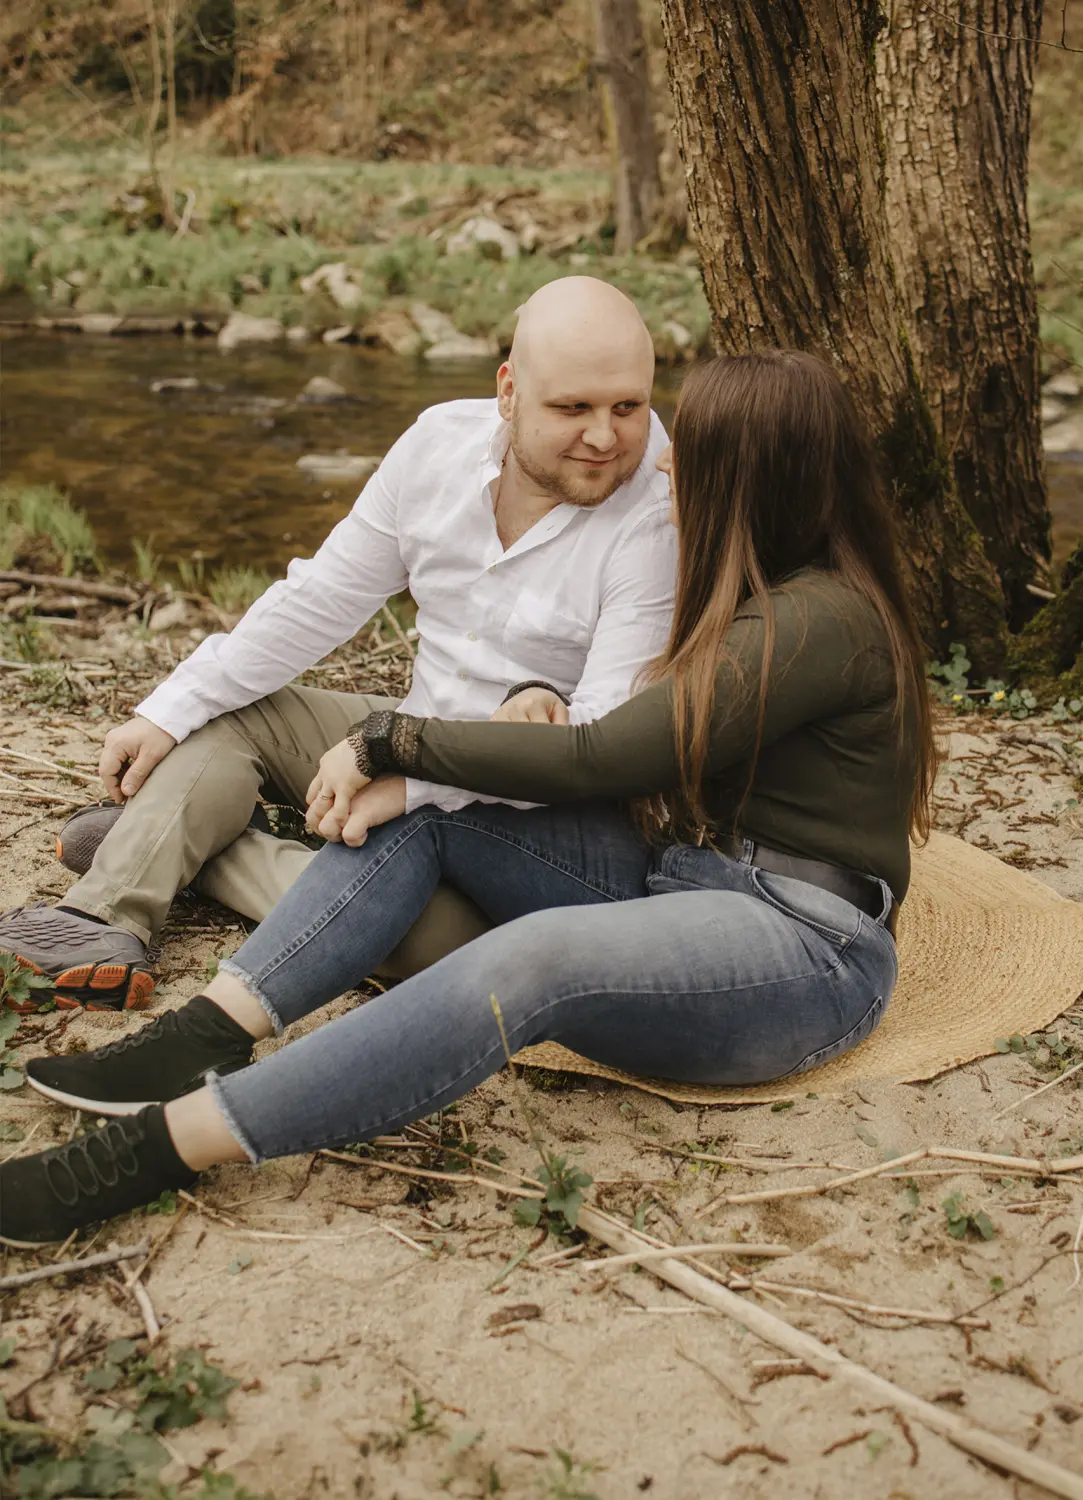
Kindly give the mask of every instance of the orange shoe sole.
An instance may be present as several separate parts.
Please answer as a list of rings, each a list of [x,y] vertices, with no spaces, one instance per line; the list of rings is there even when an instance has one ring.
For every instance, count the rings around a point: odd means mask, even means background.
[[[42,1004],[52,1000],[58,1009],[71,1010],[114,1011],[145,1008],[149,1003],[156,987],[150,974],[134,965],[102,963],[81,965],[64,971],[53,980],[51,990],[43,988],[36,990],[32,999],[17,1004],[5,997],[5,1008],[21,1014],[35,1014],[42,1008]],[[40,967],[23,960],[26,967],[39,975],[43,973]]]

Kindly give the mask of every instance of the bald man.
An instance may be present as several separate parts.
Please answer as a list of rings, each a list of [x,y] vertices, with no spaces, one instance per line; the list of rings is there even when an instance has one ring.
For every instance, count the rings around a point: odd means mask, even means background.
[[[309,826],[339,839],[358,785],[346,731],[391,700],[290,685],[292,680],[351,637],[395,594],[408,587],[417,604],[417,659],[403,710],[422,716],[590,721],[627,699],[639,670],[664,647],[672,612],[675,557],[666,478],[654,468],[667,436],[649,407],[655,359],[650,335],[631,300],[593,277],[569,277],[543,287],[521,309],[512,351],[498,371],[496,400],[458,400],[427,409],[391,449],[353,507],[310,560],[296,560],[229,634],[209,637],[105,740],[99,771],[121,816],[87,812],[105,831],[90,867],[57,908],[30,906],[0,917],[0,950],[17,954],[48,979],[34,999],[118,1009],[144,1004],[154,988],[146,956],[178,889],[190,883],[248,917],[261,920],[306,867],[313,854],[305,845],[258,831],[249,822],[259,796],[308,809]],[[464,896],[444,887],[387,964],[386,973],[404,978],[479,934],[488,924]],[[399,811],[433,803],[451,811],[477,799],[465,791],[401,781],[371,788],[368,798],[391,795]]]

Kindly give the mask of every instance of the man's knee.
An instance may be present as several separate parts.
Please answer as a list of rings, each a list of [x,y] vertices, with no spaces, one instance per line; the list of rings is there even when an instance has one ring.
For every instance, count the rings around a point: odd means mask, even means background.
[[[397,980],[407,979],[438,962],[449,954],[491,930],[492,925],[481,910],[467,897],[453,887],[442,884],[437,889],[425,910],[399,944],[378,967],[377,976]]]

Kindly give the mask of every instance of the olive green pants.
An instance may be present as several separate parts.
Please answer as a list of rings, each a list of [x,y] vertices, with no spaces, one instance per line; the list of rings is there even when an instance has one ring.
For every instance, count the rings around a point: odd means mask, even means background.
[[[304,809],[306,792],[325,750],[343,739],[348,727],[374,710],[396,706],[390,699],[290,686],[242,710],[222,715],[178,745],[153,771],[97,850],[92,867],[65,896],[65,904],[124,928],[149,944],[161,928],[176,892],[187,884],[247,917],[261,921],[307,867],[314,854],[307,846],[247,827],[258,797]],[[457,890],[441,885],[423,915],[378,971],[387,977],[408,978],[489,929],[490,924],[476,906]]]

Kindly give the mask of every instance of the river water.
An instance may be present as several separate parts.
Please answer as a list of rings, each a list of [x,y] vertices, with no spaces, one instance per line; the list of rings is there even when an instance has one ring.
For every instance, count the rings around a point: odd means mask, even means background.
[[[292,556],[309,554],[349,508],[361,485],[356,481],[315,481],[296,468],[297,458],[315,452],[381,455],[424,407],[449,399],[492,395],[496,363],[425,364],[353,346],[259,346],[221,355],[212,339],[110,338],[36,333],[3,337],[3,396],[0,418],[2,477],[12,483],[56,483],[88,514],[106,561],[130,568],[133,538],[149,542],[167,563],[204,560],[207,568],[244,564],[280,572]],[[1049,465],[1056,553],[1061,559],[1083,535],[1083,464],[1058,459]],[[310,377],[330,376],[355,399],[329,406],[298,401]],[[655,389],[655,408],[669,424],[678,382],[673,372],[661,370]],[[165,379],[195,379],[198,389],[153,392],[152,383]]]

